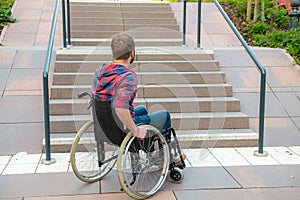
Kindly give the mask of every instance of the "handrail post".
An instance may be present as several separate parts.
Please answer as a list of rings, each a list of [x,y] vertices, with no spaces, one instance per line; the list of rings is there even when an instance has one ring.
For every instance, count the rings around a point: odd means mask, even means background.
[[[259,138],[258,151],[254,151],[254,155],[257,156],[264,157],[268,155],[267,152],[263,151],[264,130],[264,126],[265,108],[265,98],[266,78],[266,71],[246,42],[225,12],[219,3],[218,0],[214,0],[214,2],[217,7],[230,27],[237,37],[245,49],[260,71],[261,75],[260,92],[260,98],[259,125]]]
[[[70,47],[71,43],[71,30],[70,23],[71,25],[70,20],[70,4],[69,0],[67,0],[67,25],[68,39],[68,44]]]
[[[260,96],[260,103],[259,120],[259,138],[258,151],[254,151],[254,154],[255,156],[264,157],[268,155],[263,149],[264,135],[264,125],[265,107],[265,99],[266,75],[265,71],[262,71],[261,76],[261,84],[260,91],[261,89]]]
[[[186,46],[186,8],[187,0],[184,0],[183,3],[183,46]]]
[[[67,48],[66,33],[66,21],[65,6],[65,0],[62,0],[62,18],[63,34],[63,48]]]
[[[48,74],[49,73],[45,72],[43,74],[43,81],[44,99],[44,113],[45,139],[45,148],[46,158],[41,161],[42,163],[48,165],[53,164],[56,162],[55,159],[51,158],[51,154],[50,135],[50,128],[49,109],[49,93],[48,78]]]
[[[201,41],[201,0],[198,0],[198,19],[197,34],[197,48],[200,48],[201,43],[200,39]]]
[[[50,115],[49,108],[49,84],[48,82],[49,68],[51,60],[51,56],[53,48],[55,31],[56,28],[57,16],[59,5],[59,0],[56,0],[56,2],[53,16],[51,29],[50,34],[47,51],[44,67],[43,76],[43,85],[44,115],[45,135],[45,144],[46,158],[41,160],[41,163],[44,164],[48,165],[53,164],[56,162],[54,158],[51,158],[51,154],[50,135],[50,120],[49,113]]]

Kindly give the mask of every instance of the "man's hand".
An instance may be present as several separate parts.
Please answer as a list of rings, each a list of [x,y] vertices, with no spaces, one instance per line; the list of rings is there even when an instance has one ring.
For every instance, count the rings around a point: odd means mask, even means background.
[[[143,140],[145,137],[147,133],[147,131],[144,127],[138,126],[134,132],[133,131],[133,135],[135,138],[136,136],[138,140]]]
[[[119,108],[115,108],[116,113],[119,118],[124,125],[131,131],[132,131],[134,137],[136,137],[140,140],[143,140],[145,138],[147,131],[144,127],[137,127],[131,117],[130,112],[128,109]]]

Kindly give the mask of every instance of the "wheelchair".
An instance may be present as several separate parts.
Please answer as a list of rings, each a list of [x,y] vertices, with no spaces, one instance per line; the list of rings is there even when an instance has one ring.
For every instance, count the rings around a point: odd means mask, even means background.
[[[161,132],[153,126],[145,124],[141,125],[147,129],[147,134],[144,140],[139,140],[130,133],[126,133],[124,129],[120,127],[113,117],[114,113],[109,102],[96,102],[92,95],[86,91],[77,95],[80,99],[89,95],[89,104],[88,108],[92,113],[93,119],[84,124],[78,132],[72,144],[70,161],[74,174],[82,181],[90,183],[103,179],[117,164],[116,168],[121,189],[131,197],[137,199],[144,199],[149,197],[157,192],[163,184],[167,176],[169,176],[170,181],[174,183],[181,183],[184,177],[183,171],[185,164],[175,132],[173,128]],[[175,163],[175,157],[180,155],[180,162]],[[109,137],[113,133],[117,133],[119,137]],[[96,112],[96,109],[100,109],[102,112]]]

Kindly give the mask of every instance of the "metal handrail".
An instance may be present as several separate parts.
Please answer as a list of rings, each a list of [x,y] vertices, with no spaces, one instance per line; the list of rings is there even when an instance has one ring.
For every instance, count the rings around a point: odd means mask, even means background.
[[[43,74],[43,87],[44,107],[44,114],[45,134],[45,143],[46,159],[41,161],[45,164],[52,164],[56,161],[53,159],[51,159],[50,138],[50,131],[49,102],[49,84],[48,80],[50,63],[51,62],[51,58],[53,47],[55,31],[56,27],[57,17],[59,5],[59,0],[56,0],[56,2],[53,16],[51,29],[50,34],[47,51]]]
[[[187,0],[184,0],[183,3],[183,46],[187,45],[186,44],[186,12]]]
[[[200,48],[201,44],[201,17],[202,11],[201,13],[202,9],[201,7],[202,1],[203,0],[198,0],[198,17],[197,32],[197,48]]]
[[[67,48],[67,45],[71,45],[71,30],[70,13],[70,4],[69,0],[66,1],[66,4],[65,1],[66,0],[62,0],[62,17],[63,35],[63,47],[66,48]],[[67,22],[66,20],[67,17]],[[68,36],[68,41],[67,39]],[[67,6],[66,5],[67,2]]]
[[[256,154],[254,155],[266,155],[266,152],[263,151],[264,131],[264,127],[265,107],[265,98],[266,78],[266,70],[263,66],[259,61],[253,52],[243,38],[239,32],[225,12],[219,3],[218,0],[214,0],[214,2],[217,7],[225,19],[228,24],[244,47],[249,55],[252,59],[258,68],[261,74],[260,95],[260,101],[259,122],[259,140],[258,151],[254,153]]]

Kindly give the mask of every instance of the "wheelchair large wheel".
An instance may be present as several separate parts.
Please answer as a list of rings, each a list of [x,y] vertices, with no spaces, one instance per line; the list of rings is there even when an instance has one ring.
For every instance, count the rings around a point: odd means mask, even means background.
[[[89,183],[97,181],[101,179],[110,172],[115,165],[118,151],[118,147],[104,143],[100,144],[96,142],[94,135],[93,128],[93,121],[89,121],[79,130],[72,145],[71,152],[71,159],[70,159],[73,171],[77,177],[81,180],[85,182],[89,182]],[[103,162],[98,162],[100,160]]]
[[[136,138],[132,136],[132,133],[127,134],[120,147],[118,157],[117,163],[118,175],[119,181],[124,191],[131,197],[137,199],[143,199],[148,197],[156,193],[162,185],[167,177],[170,159],[169,150],[168,145],[165,139],[159,131],[155,127],[148,125],[143,125],[147,130],[147,135],[145,139],[141,141]]]

